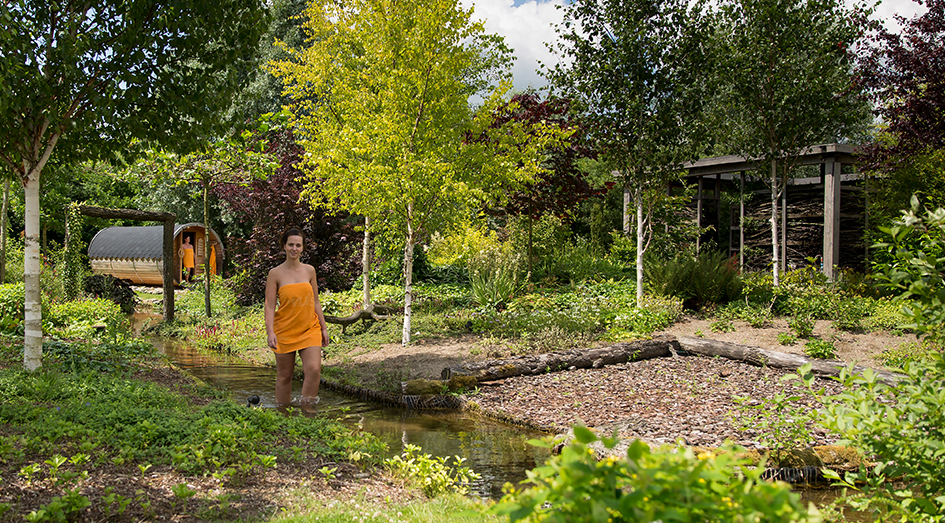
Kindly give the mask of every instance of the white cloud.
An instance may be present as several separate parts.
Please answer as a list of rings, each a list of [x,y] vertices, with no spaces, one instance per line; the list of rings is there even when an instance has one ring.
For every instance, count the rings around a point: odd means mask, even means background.
[[[924,6],[920,5],[912,0],[884,0],[876,9],[872,17],[873,18],[882,22],[887,29],[894,32],[898,32],[901,28],[893,15],[900,15],[907,19],[911,19],[918,14],[924,14],[928,9]]]
[[[460,0],[465,7],[474,5],[474,18],[484,20],[486,32],[502,35],[516,58],[513,68],[515,90],[523,90],[529,87],[539,88],[545,85],[545,80],[538,74],[539,61],[546,64],[553,63],[554,57],[547,48],[546,42],[552,42],[557,38],[553,26],[562,20],[562,11],[556,8],[556,4],[561,4],[563,0],[540,1],[486,0]]]
[[[556,36],[553,26],[561,21],[563,12],[555,6],[562,4],[564,0],[460,0],[464,7],[474,6],[474,17],[484,21],[487,32],[502,35],[506,43],[513,49],[516,60],[513,70],[515,90],[523,90],[529,87],[541,88],[546,82],[537,71],[539,63],[552,64],[557,59],[548,49],[546,43],[555,42]],[[909,19],[920,13],[925,13],[927,9],[911,0],[884,0],[876,9],[873,18],[881,21],[889,30],[898,31],[900,27],[893,17],[897,14]],[[853,0],[845,0],[848,5],[853,5]]]

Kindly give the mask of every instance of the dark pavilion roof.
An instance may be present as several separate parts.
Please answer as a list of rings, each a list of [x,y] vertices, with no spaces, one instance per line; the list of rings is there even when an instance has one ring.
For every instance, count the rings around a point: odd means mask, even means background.
[[[163,225],[157,226],[141,226],[109,227],[98,232],[89,244],[88,253],[89,258],[136,259],[163,259]],[[198,223],[190,223],[188,224],[176,224],[174,231],[175,239],[183,229],[194,226],[202,226]],[[211,237],[220,238],[214,231],[210,229]]]

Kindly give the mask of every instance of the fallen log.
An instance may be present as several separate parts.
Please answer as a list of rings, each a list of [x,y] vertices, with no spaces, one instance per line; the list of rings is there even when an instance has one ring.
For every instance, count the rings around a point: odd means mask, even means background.
[[[374,304],[370,304],[367,308],[358,310],[346,317],[340,317],[328,315],[324,316],[326,323],[338,324],[342,326],[342,333],[344,333],[347,326],[359,321],[376,321],[390,319],[393,308]]]
[[[507,359],[468,363],[455,367],[444,368],[441,374],[441,379],[448,380],[455,376],[474,376],[479,382],[496,380],[521,375],[533,375],[575,368],[600,368],[604,366],[651,358],[670,356],[676,343],[673,337],[659,337],[654,339],[615,344],[593,348],[573,349],[551,353],[521,356]]]
[[[814,375],[823,376],[838,376],[843,368],[847,365],[839,361],[814,359],[799,355],[767,350],[758,347],[705,339],[686,337],[679,337],[678,342],[680,347],[686,351],[706,356],[719,356],[760,366],[765,366],[782,369],[795,370],[806,364],[811,364],[811,371]],[[904,377],[899,374],[881,370],[872,369],[877,375],[880,382],[891,385]],[[852,368],[854,373],[862,373],[867,367],[857,365]]]

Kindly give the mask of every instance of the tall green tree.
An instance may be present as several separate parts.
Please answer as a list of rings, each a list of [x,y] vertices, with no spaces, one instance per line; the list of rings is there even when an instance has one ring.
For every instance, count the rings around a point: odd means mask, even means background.
[[[861,134],[869,120],[868,107],[853,86],[852,56],[847,52],[859,39],[862,27],[858,21],[867,10],[863,4],[848,9],[843,0],[733,0],[720,6],[715,40],[719,59],[718,107],[724,114],[726,142],[731,151],[748,159],[757,159],[767,168],[771,197],[772,267],[774,284],[778,286],[781,264],[778,219],[779,200],[793,165],[792,158],[805,148],[819,143],[844,142]]]
[[[246,142],[253,134],[246,130],[240,137],[234,137],[229,140],[219,140],[195,152],[183,156],[163,151],[152,151],[134,166],[136,172],[149,172],[151,176],[170,184],[196,186],[200,188],[202,203],[202,222],[205,233],[204,279],[205,311],[207,317],[211,317],[211,251],[209,231],[211,230],[210,193],[216,187],[229,184],[247,185],[254,180],[267,178],[278,165],[262,152],[265,142],[255,141],[258,150]],[[262,121],[260,131],[265,132],[268,128],[268,122]]]
[[[309,184],[304,195],[329,208],[340,209],[369,218],[371,230],[387,232],[387,239],[403,239],[405,283],[404,345],[409,343],[411,334],[412,270],[414,246],[424,234],[446,229],[465,214],[464,209],[496,196],[496,188],[531,180],[540,169],[538,152],[547,139],[539,132],[525,142],[524,124],[514,122],[493,129],[491,109],[500,105],[499,93],[489,83],[506,75],[509,52],[499,38],[485,34],[482,23],[472,19],[472,11],[461,8],[457,0],[360,0],[342,1],[315,0],[305,14],[310,47],[292,50],[292,59],[272,63],[272,70],[285,81],[286,91],[293,97],[297,138],[306,149]],[[469,98],[476,94],[486,96],[485,107],[476,113],[470,109]]]
[[[0,68],[4,75],[0,98],[0,162],[15,173],[25,189],[26,210],[25,279],[26,284],[24,366],[31,371],[42,366],[42,335],[39,278],[39,198],[41,173],[55,151],[61,160],[109,156],[121,147],[126,153],[135,140],[165,144],[186,151],[219,131],[220,117],[240,84],[233,65],[250,57],[265,26],[265,13],[259,0],[219,0],[209,10],[206,3],[193,0],[110,0],[94,3],[66,3],[47,0],[13,0],[0,5],[3,27],[0,33]]]
[[[553,87],[584,106],[588,128],[601,162],[620,177],[632,200],[636,216],[637,299],[641,300],[643,291],[643,257],[649,238],[649,223],[660,192],[664,192],[667,182],[681,175],[678,166],[698,155],[701,141],[700,121],[703,79],[706,63],[703,57],[703,19],[698,8],[689,9],[686,0],[577,0],[565,5],[564,19],[556,28],[560,40],[555,49],[561,60],[545,72]]]

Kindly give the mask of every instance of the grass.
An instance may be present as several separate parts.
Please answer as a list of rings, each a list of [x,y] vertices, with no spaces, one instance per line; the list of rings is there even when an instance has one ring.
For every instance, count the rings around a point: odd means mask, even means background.
[[[301,514],[277,517],[271,520],[274,523],[352,523],[470,523],[508,521],[508,518],[480,514],[485,505],[483,501],[458,495],[444,495],[431,500],[421,500],[400,504],[387,503],[384,507],[373,504],[362,496],[353,500],[333,502],[329,504],[321,502],[305,502],[305,493],[299,493]]]

